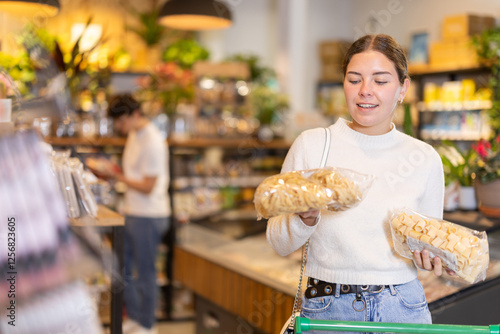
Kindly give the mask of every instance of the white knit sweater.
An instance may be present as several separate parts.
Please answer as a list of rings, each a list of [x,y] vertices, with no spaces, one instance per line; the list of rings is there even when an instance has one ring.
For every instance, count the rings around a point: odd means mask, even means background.
[[[364,135],[351,129],[342,118],[329,127],[332,135],[330,152],[326,165],[351,169],[360,173],[373,175],[375,179],[365,198],[358,206],[342,212],[322,211],[319,223],[312,227],[305,225],[297,215],[293,214],[275,217],[269,220],[267,228],[267,238],[273,249],[283,257],[298,249],[310,238],[310,244],[305,275],[333,283],[352,284],[401,284],[416,278],[417,272],[412,260],[406,259],[398,255],[393,248],[389,220],[394,210],[406,207],[428,216],[442,218],[444,190],[444,177],[441,160],[437,152],[429,145],[404,134],[393,128],[389,133],[377,136]],[[320,164],[325,141],[324,129],[318,128],[303,132],[295,141],[289,151],[282,167],[282,172],[318,168]]]

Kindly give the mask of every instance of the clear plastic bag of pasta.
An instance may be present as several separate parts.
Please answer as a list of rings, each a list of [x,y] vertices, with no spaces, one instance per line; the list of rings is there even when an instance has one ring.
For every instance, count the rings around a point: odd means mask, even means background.
[[[413,258],[413,251],[427,250],[432,258],[437,256],[441,258],[444,267],[455,272],[457,276],[469,283],[476,283],[485,279],[489,261],[489,250],[486,232],[479,232],[451,222],[422,215],[409,209],[401,209],[391,217],[391,232],[395,250],[402,256],[408,258]]]
[[[254,202],[259,218],[268,218],[280,215],[303,212],[314,210],[325,210],[336,211],[348,209],[358,204],[365,196],[373,180],[372,176],[358,173],[351,170],[333,167],[287,172],[267,177],[257,188],[254,197]]]

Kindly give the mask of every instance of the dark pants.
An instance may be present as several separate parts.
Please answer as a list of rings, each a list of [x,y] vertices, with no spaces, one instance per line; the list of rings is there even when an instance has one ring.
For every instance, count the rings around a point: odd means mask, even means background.
[[[158,296],[158,289],[155,262],[158,249],[162,237],[170,224],[170,218],[153,218],[126,216],[125,221],[124,252],[124,277],[125,283],[124,296],[124,300],[128,316],[146,328],[151,328],[155,322],[155,312]]]

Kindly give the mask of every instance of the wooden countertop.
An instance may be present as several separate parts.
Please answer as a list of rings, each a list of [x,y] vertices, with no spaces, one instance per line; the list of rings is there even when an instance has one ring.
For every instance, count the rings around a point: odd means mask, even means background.
[[[287,257],[281,257],[271,249],[264,234],[253,236],[238,240],[234,240],[222,234],[194,224],[189,224],[179,229],[178,234],[177,246],[188,252],[252,279],[260,283],[282,292],[290,296],[294,296],[296,292],[299,276],[301,260],[301,252],[296,252]],[[446,274],[442,277],[436,277],[432,272],[424,271],[419,271],[418,277],[422,283],[429,303],[435,301],[466,288],[470,285]],[[500,245],[491,239],[490,244],[490,263],[487,274],[487,280],[500,276],[500,259],[495,249]]]
[[[86,216],[78,218],[70,218],[70,224],[73,226],[77,226],[81,227],[88,226],[109,227],[118,226],[123,226],[125,221],[124,217],[121,215],[103,205],[98,205],[98,213],[97,217]]]
[[[288,257],[280,257],[269,245],[264,234],[244,238],[239,240],[235,240],[222,234],[194,224],[189,224],[180,228],[177,233],[177,242],[176,246],[195,255],[224,267],[272,288],[291,296],[295,296],[299,277],[301,254],[296,252]]]
[[[227,138],[221,137],[219,138],[192,138],[184,140],[178,140],[170,139],[167,141],[170,147],[189,148],[204,148],[211,147],[234,148],[245,148],[249,149],[256,148],[279,149],[289,149],[291,142],[281,139],[277,139],[267,142],[260,141],[252,137],[242,138]],[[91,138],[77,137],[49,137],[44,140],[50,144],[56,146],[83,146],[100,147],[109,146],[122,147],[125,145],[126,139],[121,137],[95,137]]]
[[[277,333],[290,314],[293,304],[299,278],[301,259],[300,251],[283,258],[271,249],[264,233],[242,239],[233,239],[225,235],[202,226],[191,223],[178,229],[178,237],[174,255],[174,278],[197,294],[239,318],[248,321],[250,325],[260,329],[267,333]],[[433,306],[438,312],[440,307],[455,300],[471,286],[448,276],[436,277],[433,272],[419,271],[419,278],[424,288],[429,307]],[[498,282],[500,275],[500,235],[490,241],[490,254],[497,253],[491,258],[487,276],[487,283],[472,286],[478,291],[483,291],[484,287]],[[262,312],[262,307],[265,303],[267,312]],[[499,252],[492,252],[495,248]]]

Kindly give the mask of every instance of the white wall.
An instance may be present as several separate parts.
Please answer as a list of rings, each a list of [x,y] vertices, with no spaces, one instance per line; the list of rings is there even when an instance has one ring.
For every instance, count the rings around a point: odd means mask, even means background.
[[[237,53],[246,53],[259,55],[263,64],[274,68],[278,74],[283,87],[291,89],[292,83],[287,81],[298,77],[301,81],[302,88],[300,97],[296,96],[297,92],[294,89],[292,100],[299,101],[297,108],[304,110],[311,110],[315,107],[316,93],[316,86],[320,73],[319,66],[318,45],[321,40],[330,39],[353,39],[347,23],[352,19],[351,1],[341,0],[296,0],[294,5],[292,0],[225,0],[233,13],[234,23],[232,27],[223,31],[200,32],[199,36],[200,42],[211,50],[211,60],[219,61],[230,55]],[[306,3],[307,9],[304,13],[297,13],[292,9],[302,2]],[[303,45],[300,55],[291,55],[289,51],[298,45]],[[305,75],[299,76],[290,74],[299,68],[305,67]],[[307,24],[304,30],[293,31],[295,23],[302,25]],[[303,60],[306,64],[297,64],[296,58]],[[304,43],[299,40],[303,38],[302,33],[306,36]],[[292,22],[298,19],[302,22]]]
[[[412,33],[428,31],[431,41],[439,40],[442,21],[445,16],[465,12],[500,17],[500,2],[496,0],[374,0],[302,0],[308,2],[307,19],[308,23],[306,49],[303,56],[307,70],[303,84],[303,99],[307,110],[312,110],[315,105],[315,91],[320,69],[318,55],[318,44],[321,40],[334,39],[344,39],[351,40],[365,33],[386,33],[392,35],[405,47],[409,47]],[[218,36],[213,44],[219,44],[218,49],[223,54],[242,52],[254,53],[260,56],[266,65],[276,67],[280,73],[285,68],[293,72],[288,61],[290,56],[283,53],[287,45],[282,40],[283,32],[278,31],[284,27],[280,22],[284,15],[277,12],[276,0],[225,0],[231,6],[235,19],[235,25]],[[369,19],[374,16],[376,20]],[[285,5],[282,10],[287,10]]]
[[[352,40],[353,36],[349,24],[354,14],[351,1],[347,0],[309,0],[309,36],[307,46],[307,61],[308,73],[305,84],[304,90],[306,94],[307,107],[310,110],[314,109],[316,104],[316,87],[321,74],[320,73],[319,42],[326,40]]]
[[[233,18],[233,24],[229,29],[218,31],[207,31],[199,33],[200,42],[211,50],[211,61],[221,61],[226,57],[238,53],[253,54],[258,55],[266,66],[273,66],[275,58],[276,35],[276,29],[275,24],[277,20],[277,14],[273,8],[273,0],[229,0],[225,2],[231,10]]]

